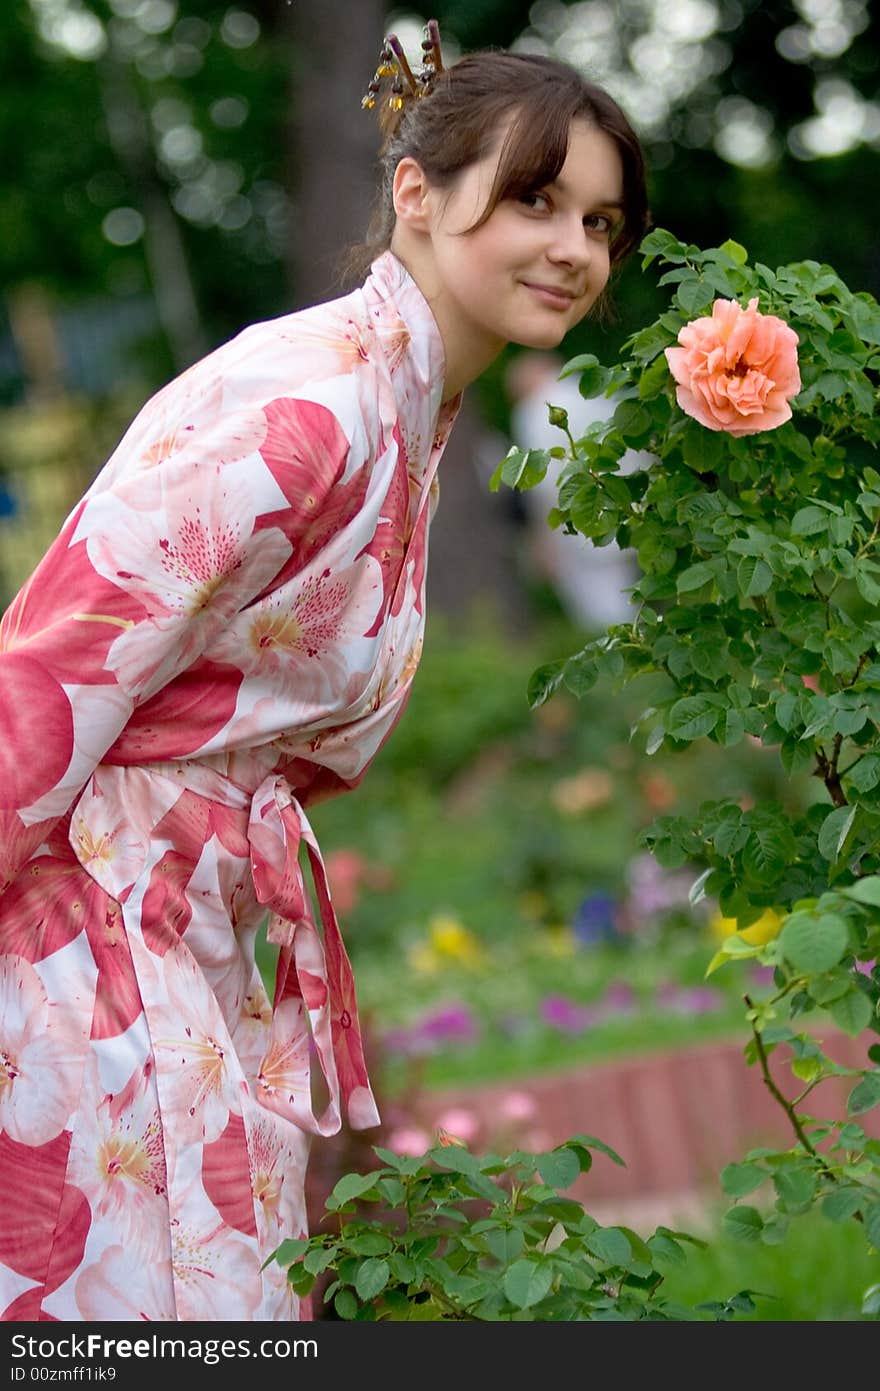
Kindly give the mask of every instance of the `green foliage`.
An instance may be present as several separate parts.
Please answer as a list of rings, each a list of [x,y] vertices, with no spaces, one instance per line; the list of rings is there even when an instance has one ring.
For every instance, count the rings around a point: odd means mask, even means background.
[[[639,556],[638,616],[534,674],[530,696],[536,706],[562,687],[582,697],[601,676],[625,684],[649,674],[663,684],[634,725],[648,755],[679,752],[705,740],[728,749],[749,738],[776,753],[785,773],[814,775],[818,799],[804,809],[785,797],[750,804],[746,794],[703,802],[695,816],[661,816],[641,837],[663,866],[691,864],[701,872],[698,885],[742,931],[772,908],[780,917],[780,931],[767,942],[729,937],[708,970],[744,956],[774,968],[775,993],[746,1011],[753,1037],[746,1051],[790,1119],[797,1144],[787,1153],[756,1152],[724,1171],[723,1184],[736,1200],[765,1180],[776,1194],[771,1216],[739,1201],[725,1216],[725,1230],[746,1242],[781,1242],[791,1218],[817,1207],[832,1220],[856,1219],[872,1248],[880,1242],[880,1145],[850,1119],[880,1102],[880,1072],[840,1066],[795,1022],[823,1010],[851,1037],[880,1029],[880,690],[880,481],[876,406],[880,307],[870,294],[852,292],[830,266],[807,260],[770,270],[733,241],[704,251],[659,228],[642,242],[643,267],[659,263],[670,303],[658,319],[629,338],[621,361],[609,369],[584,356],[572,363],[587,394],[615,394],[614,418],[571,443],[560,479],[558,523],[601,544],[612,537]],[[788,422],[743,437],[704,427],[682,409],[665,356],[686,323],[708,313],[717,298],[756,303],[796,331],[801,385]],[[801,1109],[808,1095],[827,1077],[854,1077],[845,1118],[820,1122]],[[789,1099],[769,1072],[769,1054],[784,1043],[797,1092]],[[653,456],[648,466],[621,477],[617,464],[629,447]],[[519,471],[519,487],[528,485],[531,463]]]
[[[742,1242],[724,1225],[715,1222],[700,1231],[706,1238],[704,1247],[690,1250],[687,1262],[669,1270],[665,1286],[668,1296],[682,1303],[712,1299],[718,1292],[747,1286],[762,1293],[756,1312],[742,1314],[743,1321],[852,1321],[875,1318],[878,1274],[877,1257],[866,1246],[858,1224],[841,1219],[831,1223],[819,1210],[799,1217],[788,1229],[781,1244],[763,1239]],[[764,1225],[761,1232],[765,1239],[773,1230]]]
[[[459,1143],[438,1144],[419,1157],[404,1157],[377,1146],[375,1152],[384,1166],[365,1174],[346,1174],[325,1201],[335,1230],[282,1244],[271,1258],[287,1269],[290,1283],[300,1295],[310,1294],[323,1276],[322,1300],[338,1319],[362,1321],[539,1321],[732,1320],[756,1309],[751,1290],[742,1290],[727,1299],[689,1305],[667,1298],[662,1287],[669,1271],[686,1263],[688,1250],[703,1246],[700,1238],[660,1225],[647,1241],[627,1226],[602,1226],[563,1191],[592,1166],[592,1151],[600,1150],[621,1165],[624,1160],[595,1137],[578,1134],[548,1153],[478,1156]],[[371,1205],[374,1215],[365,1216],[359,1204]]]

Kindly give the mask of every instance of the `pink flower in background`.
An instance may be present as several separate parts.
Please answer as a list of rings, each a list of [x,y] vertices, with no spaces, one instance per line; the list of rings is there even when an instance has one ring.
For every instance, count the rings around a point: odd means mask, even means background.
[[[666,348],[665,355],[677,386],[676,397],[682,410],[708,429],[741,436],[774,429],[791,418],[790,400],[802,389],[797,358],[798,335],[778,317],[758,312],[758,298],[752,298],[745,310],[734,300],[716,299],[711,316],[701,317],[685,325],[678,334],[678,347]]]
[[[414,1125],[402,1126],[391,1133],[388,1140],[388,1148],[397,1154],[411,1157],[422,1156],[430,1146],[431,1140],[427,1132],[419,1127]]]
[[[534,1098],[528,1092],[518,1091],[512,1091],[505,1094],[500,1103],[499,1110],[502,1117],[507,1120],[513,1121],[530,1120],[535,1116],[537,1108]]]
[[[436,1126],[441,1131],[450,1133],[455,1136],[458,1140],[467,1144],[473,1142],[477,1137],[480,1127],[479,1119],[474,1112],[466,1108],[458,1107],[451,1107],[442,1112],[436,1119]]]
[[[554,994],[546,997],[542,1000],[540,1009],[541,1017],[545,1023],[561,1032],[576,1033],[583,1032],[598,1022],[600,1015],[598,1010],[578,1003],[564,996]]]

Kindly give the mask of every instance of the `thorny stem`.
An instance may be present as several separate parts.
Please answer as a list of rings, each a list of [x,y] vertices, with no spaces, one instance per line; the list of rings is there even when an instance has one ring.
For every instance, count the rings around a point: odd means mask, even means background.
[[[811,1143],[795,1110],[795,1103],[788,1100],[777,1086],[770,1072],[767,1054],[759,1031],[752,1020],[751,1025],[764,1083],[774,1098],[785,1112],[800,1142],[810,1155],[818,1160],[829,1177],[835,1177],[830,1169]],[[749,1010],[753,1010],[753,1003],[749,995],[743,996]]]
[[[835,1184],[840,1182],[840,1178],[817,1151],[808,1138],[796,1113],[795,1108],[803,1099],[824,1078],[818,1078],[808,1085],[799,1096],[790,1102],[780,1091],[770,1073],[767,1055],[760,1034],[753,1021],[751,1025],[760,1064],[763,1081],[774,1098],[780,1105],[788,1117],[800,1142],[808,1153],[818,1162],[821,1170],[826,1178]],[[750,1011],[753,1007],[753,1002],[748,994],[743,997]],[[858,1211],[852,1215],[860,1223],[864,1221],[862,1213]]]
[[[832,753],[830,759],[820,747],[816,749],[816,768],[813,774],[823,780],[835,807],[842,807],[848,805],[847,799],[842,788],[838,765],[843,739],[842,735],[838,733],[834,739]]]

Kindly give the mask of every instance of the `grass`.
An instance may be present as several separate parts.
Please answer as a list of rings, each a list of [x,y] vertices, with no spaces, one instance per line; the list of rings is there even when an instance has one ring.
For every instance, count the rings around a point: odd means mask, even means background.
[[[835,1225],[815,1212],[794,1220],[780,1246],[736,1242],[716,1228],[705,1239],[709,1242],[705,1249],[688,1248],[687,1263],[670,1270],[663,1288],[668,1297],[690,1306],[701,1302],[724,1299],[738,1291],[748,1289],[770,1297],[756,1298],[755,1313],[739,1316],[750,1321],[875,1321],[860,1313],[865,1290],[880,1280],[880,1256],[866,1245],[863,1231],[853,1220]]]

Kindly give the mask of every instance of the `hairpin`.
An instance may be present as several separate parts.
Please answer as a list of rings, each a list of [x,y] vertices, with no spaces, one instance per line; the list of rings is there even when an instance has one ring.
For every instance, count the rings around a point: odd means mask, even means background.
[[[417,78],[413,72],[397,34],[388,34],[383,45],[376,70],[361,103],[363,109],[371,110],[375,107],[385,79],[391,78],[390,94],[382,114],[390,113],[392,120],[401,112],[407,99],[419,99],[429,94],[434,80],[443,68],[438,21],[432,19],[426,24],[422,46],[422,61]]]

